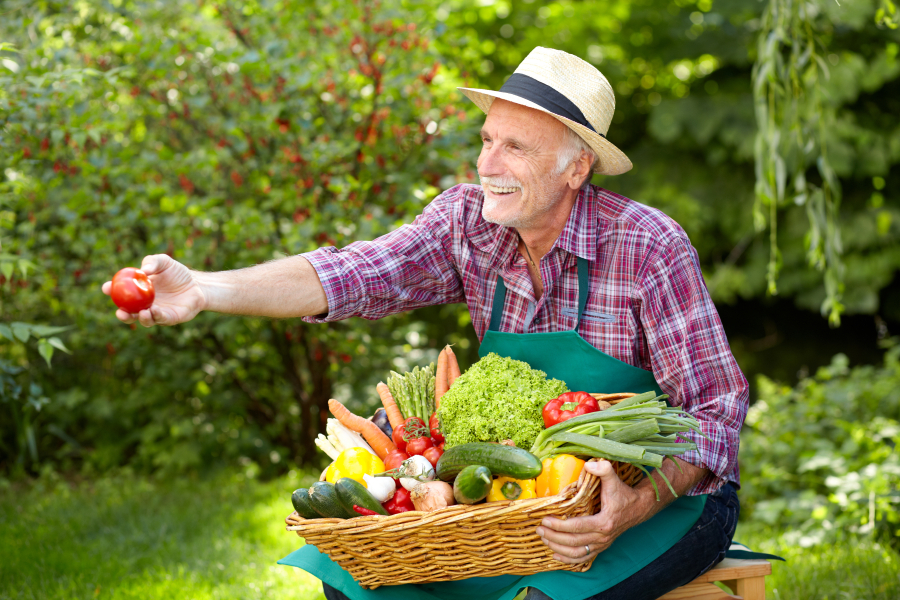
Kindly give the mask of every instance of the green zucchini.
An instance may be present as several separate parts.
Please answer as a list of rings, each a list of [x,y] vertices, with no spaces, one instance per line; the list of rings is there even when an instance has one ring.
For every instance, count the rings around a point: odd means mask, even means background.
[[[294,491],[291,498],[292,503],[294,508],[299,515],[305,519],[311,519],[320,518],[320,516],[313,508],[310,502],[308,490],[305,487]]]
[[[327,518],[349,518],[359,515],[353,514],[349,514],[339,501],[334,485],[328,482],[316,482],[308,490],[310,503],[313,509],[321,516]]]
[[[492,484],[492,479],[491,472],[487,467],[479,465],[470,465],[463,468],[456,477],[454,481],[453,488],[454,497],[459,504],[473,504],[485,498],[491,490]]]
[[[456,446],[446,450],[438,461],[436,468],[437,476],[444,481],[451,481],[461,472],[464,467],[471,465],[482,465],[486,467],[495,475],[503,475],[524,480],[536,478],[542,472],[542,466],[539,459],[526,450],[516,447],[490,443],[473,442]]]
[[[383,515],[388,515],[388,513],[376,499],[372,495],[365,486],[353,479],[344,477],[337,480],[334,486],[337,493],[337,497],[343,508],[354,516],[361,516],[352,509],[354,505],[371,510]]]

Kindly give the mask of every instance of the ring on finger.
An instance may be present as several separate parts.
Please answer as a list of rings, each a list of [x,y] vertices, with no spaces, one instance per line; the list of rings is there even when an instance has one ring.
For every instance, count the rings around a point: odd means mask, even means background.
[[[591,552],[589,545],[584,545],[586,552],[585,556],[589,555]]]

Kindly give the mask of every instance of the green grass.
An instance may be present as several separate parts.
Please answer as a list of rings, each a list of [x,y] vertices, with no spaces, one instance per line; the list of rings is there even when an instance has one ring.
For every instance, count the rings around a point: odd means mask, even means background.
[[[290,495],[295,488],[312,483],[296,476],[266,483],[234,479],[159,482],[137,477],[106,478],[76,485],[44,480],[26,487],[6,486],[0,489],[0,599],[174,599],[322,598],[319,580],[298,569],[277,565],[276,561],[302,545],[302,539],[284,529],[284,518],[291,512]]]
[[[30,485],[0,486],[0,599],[193,599],[322,598],[319,580],[300,570],[276,565],[275,561],[302,545],[300,538],[284,530],[283,518],[291,511],[290,492],[314,480],[295,476],[264,483],[237,477],[202,480],[173,479],[167,482],[132,476],[109,477],[73,484],[46,477]],[[900,597],[900,555],[865,538],[850,538],[839,544],[806,548],[792,535],[741,523],[735,538],[754,549],[787,557],[788,563],[773,562],[773,575],[767,578],[768,600],[894,600]]]
[[[866,537],[847,537],[839,543],[803,547],[803,538],[792,533],[740,523],[734,539],[756,551],[774,554],[785,558],[787,562],[773,561],[773,574],[766,578],[766,597],[770,600],[897,600],[900,596],[900,554]]]

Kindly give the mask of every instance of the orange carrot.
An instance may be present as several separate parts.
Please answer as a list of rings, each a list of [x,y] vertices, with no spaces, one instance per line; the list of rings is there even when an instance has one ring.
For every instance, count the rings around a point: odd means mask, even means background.
[[[404,420],[402,413],[396,403],[387,385],[383,382],[379,382],[376,387],[381,400],[392,428],[395,429],[399,427],[403,424]]]
[[[329,409],[338,421],[349,429],[361,434],[366,441],[382,460],[392,451],[396,449],[394,443],[373,422],[358,416],[351,412],[338,401],[331,398],[328,402]]]
[[[447,346],[448,360],[448,387],[452,386],[455,381],[461,374],[460,368],[455,354],[449,346]]]
[[[439,354],[435,376],[435,407],[439,408],[441,398],[449,388],[448,375],[448,367],[447,346]]]

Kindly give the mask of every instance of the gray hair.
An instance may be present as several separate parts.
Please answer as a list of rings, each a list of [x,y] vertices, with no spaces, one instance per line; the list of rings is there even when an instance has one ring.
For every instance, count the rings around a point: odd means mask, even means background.
[[[570,165],[581,157],[582,152],[587,152],[590,162],[589,173],[584,182],[582,182],[582,186],[590,180],[593,174],[591,170],[598,159],[596,152],[573,130],[569,127],[565,127],[564,139],[558,155],[556,168],[553,174],[555,176],[561,175]]]

